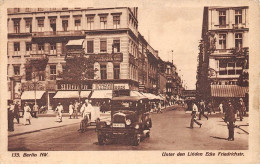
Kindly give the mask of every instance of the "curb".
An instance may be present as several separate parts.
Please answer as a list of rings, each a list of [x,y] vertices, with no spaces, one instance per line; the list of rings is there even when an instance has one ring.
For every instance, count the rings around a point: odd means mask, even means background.
[[[71,125],[77,124],[80,123],[79,121],[78,123],[74,123],[65,125],[61,125],[53,127],[51,127],[40,129],[30,131],[24,132],[19,133],[15,134],[8,135],[8,137],[12,137],[22,135],[31,133],[38,132],[42,130],[47,130],[57,128],[66,126]]]

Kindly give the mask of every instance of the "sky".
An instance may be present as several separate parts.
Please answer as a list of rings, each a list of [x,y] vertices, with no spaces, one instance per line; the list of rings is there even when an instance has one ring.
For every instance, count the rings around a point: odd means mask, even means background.
[[[198,47],[201,36],[202,27],[203,11],[203,6],[187,7],[181,7],[174,5],[168,5],[163,7],[159,7],[155,4],[151,4],[138,8],[139,30],[141,33],[154,49],[159,51],[159,55],[163,61],[172,61],[172,56],[173,61],[177,68],[177,71],[183,79],[184,83],[188,89],[195,89],[197,64],[197,57],[199,52]],[[172,55],[172,49],[173,51],[173,56]]]

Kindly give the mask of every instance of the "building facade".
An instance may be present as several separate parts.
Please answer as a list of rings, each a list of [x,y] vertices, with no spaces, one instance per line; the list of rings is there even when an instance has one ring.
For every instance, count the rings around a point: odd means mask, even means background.
[[[248,75],[248,62],[249,52],[248,37],[249,27],[248,6],[241,6],[239,7],[204,7],[202,30],[202,39],[199,46],[200,52],[198,56],[197,85],[197,97],[206,99],[210,98],[222,100],[229,97],[234,98],[245,97],[248,92],[248,82],[248,78],[243,81],[247,83],[242,85],[240,79],[242,75]]]
[[[16,100],[21,102],[28,101],[32,103],[36,100],[39,105],[47,105],[48,109],[52,109],[56,98],[60,98],[62,94],[70,97],[67,91],[77,91],[77,86],[63,81],[60,75],[65,69],[66,63],[66,56],[73,54],[73,49],[67,50],[70,42],[77,41],[81,44],[85,56],[95,60],[94,67],[95,74],[93,78],[88,80],[84,86],[84,91],[92,91],[93,98],[97,94],[111,97],[114,89],[124,89],[147,92],[158,94],[165,88],[164,75],[159,75],[159,57],[158,52],[151,47],[138,30],[138,8],[117,7],[119,8],[85,8],[16,8],[8,9],[8,47],[7,51],[8,61],[8,65],[7,69],[9,90],[9,99]],[[85,96],[91,94],[85,92]]]

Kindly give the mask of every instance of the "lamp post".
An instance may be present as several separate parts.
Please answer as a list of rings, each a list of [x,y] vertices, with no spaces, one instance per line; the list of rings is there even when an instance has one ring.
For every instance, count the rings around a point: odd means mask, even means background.
[[[37,104],[36,97],[36,84],[37,86],[36,75],[34,71],[33,73],[33,77],[34,91],[34,100],[35,106]]]

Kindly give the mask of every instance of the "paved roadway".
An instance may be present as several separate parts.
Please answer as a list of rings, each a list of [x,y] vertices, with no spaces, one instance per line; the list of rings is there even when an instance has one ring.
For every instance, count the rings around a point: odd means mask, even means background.
[[[181,106],[168,109],[161,114],[152,114],[153,125],[150,138],[146,138],[141,142],[139,146],[132,146],[120,141],[118,143],[109,145],[99,146],[97,142],[97,135],[93,126],[86,133],[78,133],[79,124],[75,124],[67,126],[52,129],[44,130],[37,132],[11,137],[8,138],[9,144],[8,146],[10,151],[56,151],[54,150],[63,151],[74,151],[76,150],[81,151],[104,150],[102,151],[111,150],[237,150],[248,149],[248,134],[239,129],[235,129],[235,141],[227,141],[228,130],[225,124],[220,117],[214,116],[210,116],[208,122],[204,117],[201,122],[204,124],[200,128],[194,124],[194,129],[189,129],[190,118],[190,114],[187,114]],[[240,122],[240,124],[246,124],[246,122]]]

